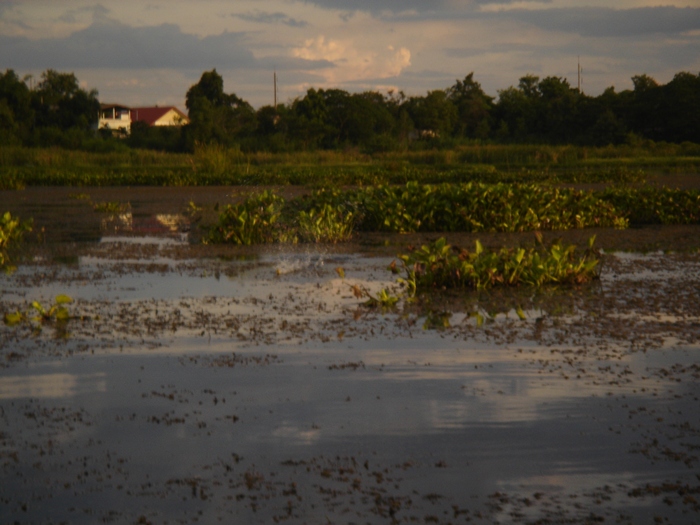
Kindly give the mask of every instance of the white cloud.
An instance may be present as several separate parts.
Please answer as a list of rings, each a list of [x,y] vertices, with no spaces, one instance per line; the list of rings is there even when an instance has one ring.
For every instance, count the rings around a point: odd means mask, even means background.
[[[97,88],[104,99],[142,105],[163,100],[178,101],[203,72],[214,68],[224,77],[226,92],[234,92],[256,106],[270,102],[272,70],[278,72],[282,100],[297,97],[308,87],[336,87],[348,90],[379,90],[388,85],[414,95],[445,88],[471,71],[489,95],[516,83],[523,74],[575,78],[577,55],[584,65],[586,93],[598,94],[611,84],[622,89],[630,86],[630,76],[645,73],[667,83],[676,71],[700,71],[700,10],[695,0],[620,0],[612,3],[608,0],[297,0],[146,0],[97,0],[0,0],[0,69],[12,68],[21,76],[28,73],[38,75],[47,68],[75,72],[79,79]]]
[[[336,40],[320,35],[315,38],[306,40],[303,45],[292,50],[293,56],[311,61],[322,60],[330,62],[333,66],[320,71],[326,82],[334,85],[346,82],[360,81],[364,79],[383,79],[399,76],[403,70],[411,65],[411,53],[406,47],[394,48],[391,44],[382,49],[364,49],[351,40]]]

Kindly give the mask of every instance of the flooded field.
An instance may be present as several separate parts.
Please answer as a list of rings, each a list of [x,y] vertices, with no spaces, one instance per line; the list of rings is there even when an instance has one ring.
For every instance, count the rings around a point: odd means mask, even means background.
[[[33,300],[48,308],[61,293],[73,297],[68,323],[30,321],[0,328],[0,523],[343,523],[648,523],[691,524],[700,522],[700,228],[696,226],[595,232],[606,251],[601,281],[579,288],[436,294],[417,303],[400,302],[394,309],[366,308],[354,291],[401,290],[388,267],[399,251],[433,236],[367,236],[343,246],[273,246],[251,249],[192,245],[196,233],[182,212],[188,200],[212,204],[222,195],[210,189],[199,193],[122,190],[131,203],[127,213],[93,214],[62,189],[44,194],[2,194],[8,210],[37,219],[36,227],[45,229],[45,244],[33,248],[32,260],[0,279],[3,313],[28,311]],[[529,235],[478,235],[487,246],[523,243]],[[592,230],[553,234],[583,245]],[[466,245],[478,236],[463,235],[450,240]],[[99,190],[87,191],[96,203]]]

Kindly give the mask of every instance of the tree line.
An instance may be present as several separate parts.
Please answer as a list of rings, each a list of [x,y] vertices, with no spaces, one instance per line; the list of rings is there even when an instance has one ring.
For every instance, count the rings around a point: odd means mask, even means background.
[[[368,153],[405,149],[452,147],[462,142],[574,144],[600,146],[646,139],[655,141],[700,143],[700,75],[680,71],[665,85],[644,74],[632,77],[633,89],[616,92],[612,86],[597,96],[586,95],[563,78],[527,75],[520,78],[518,84],[499,91],[497,98],[487,95],[471,73],[448,88],[430,91],[421,96],[407,96],[403,91],[383,93],[372,91],[352,93],[339,89],[309,89],[305,94],[285,104],[263,106],[257,110],[234,93],[225,93],[222,76],[215,69],[203,73],[199,81],[186,92],[186,104],[190,123],[180,128],[151,128],[143,123],[134,123],[129,138],[118,141],[105,133],[96,135],[94,129],[99,108],[98,92],[81,89],[74,74],[47,70],[32,88],[11,69],[0,75],[0,143],[30,146],[56,146],[91,149],[127,146],[175,151],[192,151],[197,144],[218,144],[247,151],[291,152],[305,150],[357,148]]]

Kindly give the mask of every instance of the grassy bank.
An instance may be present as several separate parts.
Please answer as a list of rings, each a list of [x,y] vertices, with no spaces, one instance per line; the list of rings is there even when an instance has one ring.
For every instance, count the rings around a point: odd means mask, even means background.
[[[607,182],[622,183],[643,181],[646,173],[700,173],[700,146],[692,144],[649,144],[645,146],[622,146],[599,148],[563,146],[480,145],[460,146],[451,150],[414,151],[368,155],[355,151],[321,151],[292,153],[248,153],[216,146],[201,146],[192,154],[163,153],[146,150],[127,150],[105,153],[93,153],[60,149],[35,149],[16,147],[0,147],[0,189],[17,189],[27,186],[138,186],[277,185],[351,185],[404,184],[410,181],[433,184],[447,182],[536,182],[565,183]]]

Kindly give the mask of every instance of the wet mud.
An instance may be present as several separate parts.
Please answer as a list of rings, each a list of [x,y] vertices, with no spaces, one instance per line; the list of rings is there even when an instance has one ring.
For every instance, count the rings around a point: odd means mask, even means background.
[[[41,211],[45,238],[30,241],[24,261],[13,274],[0,277],[3,313],[31,310],[32,300],[48,306],[59,293],[73,297],[68,322],[29,319],[15,326],[0,326],[0,522],[5,523],[654,523],[693,524],[700,520],[700,228],[691,226],[547,233],[582,245],[593,232],[604,254],[601,280],[580,288],[523,289],[457,293],[446,290],[386,309],[363,307],[353,289],[403,291],[388,268],[396,253],[438,235],[393,236],[366,235],[340,246],[266,246],[253,249],[201,246],[187,210],[188,202],[213,207],[224,192],[165,189],[167,195],[124,189],[118,194],[87,188],[91,201],[129,201],[131,219],[102,215],[64,189],[14,205]],[[465,245],[477,238],[493,247],[531,242],[531,235],[453,235],[450,242]]]

